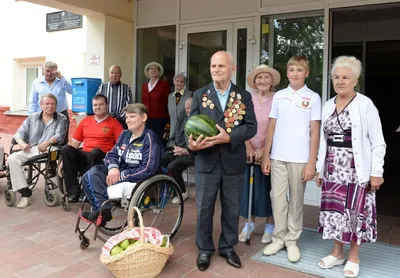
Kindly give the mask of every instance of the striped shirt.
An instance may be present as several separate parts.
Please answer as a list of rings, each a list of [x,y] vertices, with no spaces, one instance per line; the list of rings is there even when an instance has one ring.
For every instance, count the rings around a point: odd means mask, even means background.
[[[36,112],[27,117],[21,126],[17,131],[14,137],[15,140],[20,139],[29,144],[31,147],[36,146],[54,137],[58,143],[62,143],[64,139],[67,128],[67,119],[64,115],[59,113],[55,113],[52,120],[49,121],[46,125],[42,117],[43,112]]]
[[[98,90],[97,94],[101,94],[106,96],[108,100],[108,105],[109,113],[112,117],[116,118],[120,118],[124,119],[125,113],[121,111],[129,104],[133,103],[132,93],[130,86],[124,83],[115,83],[107,82],[101,84]]]

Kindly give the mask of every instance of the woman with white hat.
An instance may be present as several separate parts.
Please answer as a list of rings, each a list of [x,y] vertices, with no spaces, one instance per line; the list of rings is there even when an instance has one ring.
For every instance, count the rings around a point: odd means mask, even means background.
[[[278,71],[265,65],[260,65],[251,71],[247,78],[248,86],[255,90],[252,93],[252,99],[258,124],[257,133],[254,137],[246,142],[246,149],[247,159],[249,163],[256,162],[261,163],[265,141],[267,134],[267,130],[272,101],[274,93],[274,87],[278,85],[280,81],[280,75]],[[266,217],[266,223],[263,235],[261,241],[263,243],[268,243],[272,241],[272,234],[274,227],[274,220],[272,214],[272,210],[270,196],[271,185],[270,176],[266,176],[262,173],[260,165],[254,165],[254,190],[252,202],[252,219],[249,227],[247,221],[239,237],[239,241],[246,242],[246,236],[249,228],[250,234],[254,233],[255,227],[254,228],[255,217]],[[247,182],[243,189],[242,197],[240,207],[240,215],[246,219],[248,216],[249,194],[249,185]],[[249,166],[246,171],[246,181],[250,179]]]
[[[142,89],[142,103],[148,107],[148,114],[147,127],[151,129],[163,140],[163,137],[166,125],[169,121],[168,106],[168,96],[170,92],[170,87],[168,82],[160,79],[164,72],[162,65],[156,62],[150,62],[145,66],[144,71],[145,75],[149,78],[149,82],[143,84]]]

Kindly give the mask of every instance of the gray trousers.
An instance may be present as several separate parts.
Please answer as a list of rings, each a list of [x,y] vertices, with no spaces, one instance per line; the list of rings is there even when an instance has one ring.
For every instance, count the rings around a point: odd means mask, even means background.
[[[12,153],[8,158],[8,165],[10,173],[11,180],[12,186],[13,191],[17,191],[19,190],[28,187],[27,182],[23,164],[30,158],[39,154],[39,151],[37,146],[33,146],[35,147],[31,147],[29,152],[20,151]]]
[[[244,180],[245,172],[233,175],[226,175],[223,171],[221,164],[217,163],[213,170],[208,173],[204,173],[196,171],[195,179],[197,218],[196,244],[200,253],[206,253],[210,254],[214,253],[215,249],[212,235],[213,231],[213,219],[216,199],[219,191],[220,192],[221,208],[221,225],[222,230],[219,239],[218,248],[219,254],[225,254],[230,251],[234,251],[233,246],[238,243],[238,228],[240,205],[240,199]]]

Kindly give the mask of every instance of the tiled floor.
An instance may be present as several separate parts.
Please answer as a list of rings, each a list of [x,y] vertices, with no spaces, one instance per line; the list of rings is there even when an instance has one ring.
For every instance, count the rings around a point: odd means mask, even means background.
[[[32,206],[22,210],[7,207],[3,201],[4,195],[5,179],[0,179],[0,277],[98,277],[112,277],[111,273],[101,263],[99,259],[102,242],[98,240],[92,241],[89,248],[83,251],[79,247],[78,235],[74,233],[77,206],[73,206],[71,211],[65,212],[59,207],[52,208],[46,207],[43,201],[43,182],[39,183],[34,191]],[[195,235],[196,211],[193,197],[185,201],[185,210],[183,222],[176,236],[172,241],[175,251],[168,262],[160,277],[300,277],[311,277],[309,275],[292,271],[252,260],[252,256],[264,247],[260,242],[263,225],[261,221],[257,221],[257,227],[250,246],[241,243],[236,246],[236,251],[242,259],[243,268],[239,269],[232,268],[219,256],[213,256],[210,268],[205,272],[198,271],[196,267],[197,250],[194,242]],[[380,240],[387,243],[400,244],[400,219],[386,217],[380,217],[378,221]],[[318,210],[312,207],[305,206],[305,227],[316,228]],[[220,232],[220,209],[217,205],[214,223],[214,234],[216,239]],[[10,142],[10,136],[0,133],[1,141],[9,150],[6,142]]]

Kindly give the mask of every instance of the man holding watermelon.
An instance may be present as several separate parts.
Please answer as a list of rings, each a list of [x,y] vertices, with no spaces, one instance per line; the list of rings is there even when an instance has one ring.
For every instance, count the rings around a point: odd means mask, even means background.
[[[222,209],[221,220],[222,230],[218,245],[218,252],[232,267],[241,268],[241,262],[233,247],[238,243],[238,228],[240,204],[240,196],[244,182],[246,163],[246,151],[245,142],[254,136],[257,131],[257,123],[250,93],[240,88],[231,82],[231,77],[235,70],[232,55],[225,51],[218,51],[211,57],[210,71],[213,81],[206,86],[194,92],[191,113],[192,118],[188,120],[189,127],[184,130],[189,137],[188,141],[190,150],[195,153],[195,171],[197,221],[196,244],[199,250],[197,265],[200,271],[204,271],[209,267],[211,257],[215,250],[212,236],[213,230],[213,218],[216,199],[219,191]],[[214,125],[217,129],[215,133],[209,134]]]

